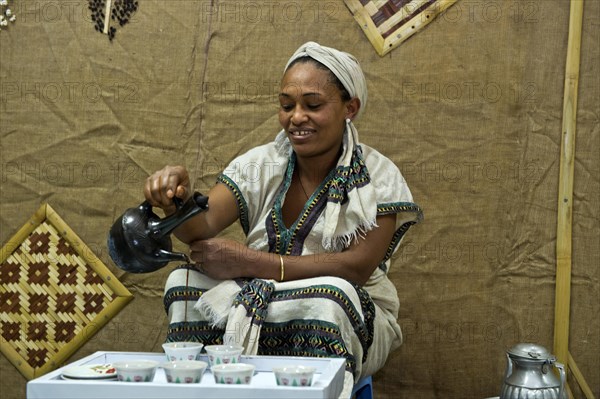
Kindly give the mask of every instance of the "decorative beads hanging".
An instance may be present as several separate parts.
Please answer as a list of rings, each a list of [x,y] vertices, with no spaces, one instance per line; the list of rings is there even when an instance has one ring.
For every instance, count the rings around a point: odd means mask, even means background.
[[[14,23],[16,20],[16,16],[11,9],[10,7],[9,9],[9,4],[8,0],[0,0],[0,31],[7,28],[9,22]]]
[[[138,0],[89,0],[89,9],[91,13],[91,17],[97,31],[108,35],[110,42],[114,39],[117,30],[115,26],[117,23],[121,28],[130,21],[131,17],[138,9]],[[106,17],[110,14],[110,18]]]

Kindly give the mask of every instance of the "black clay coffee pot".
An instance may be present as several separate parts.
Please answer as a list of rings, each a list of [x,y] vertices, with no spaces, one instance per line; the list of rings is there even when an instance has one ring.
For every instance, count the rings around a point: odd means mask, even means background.
[[[189,257],[183,253],[172,252],[172,245],[170,234],[175,228],[199,213],[208,209],[208,198],[197,192],[183,204],[179,198],[174,198],[174,202],[177,208],[175,212],[167,217],[161,219],[152,211],[152,207],[149,202],[145,201],[137,207],[128,209],[123,215],[116,220],[110,230],[107,243],[110,256],[117,266],[126,272],[135,273],[147,273],[155,271],[165,266],[172,261],[178,261],[190,262]]]

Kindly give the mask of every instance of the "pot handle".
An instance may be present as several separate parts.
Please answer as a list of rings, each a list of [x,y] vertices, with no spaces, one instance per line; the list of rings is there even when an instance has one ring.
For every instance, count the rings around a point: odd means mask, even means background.
[[[507,361],[507,366],[505,374],[505,381],[512,373],[513,366],[512,361],[509,355],[507,354],[506,353]]]
[[[149,235],[156,239],[168,235],[179,225],[195,215],[208,209],[208,197],[204,196],[198,192],[194,192],[192,196],[185,202],[178,197],[174,197],[173,201],[176,207],[176,211],[163,219],[153,220],[149,221],[147,226]]]
[[[563,399],[567,397],[563,395],[565,394],[566,377],[565,368],[563,364],[555,361],[554,366],[559,369],[560,379],[560,387],[559,391],[558,396],[559,399]]]

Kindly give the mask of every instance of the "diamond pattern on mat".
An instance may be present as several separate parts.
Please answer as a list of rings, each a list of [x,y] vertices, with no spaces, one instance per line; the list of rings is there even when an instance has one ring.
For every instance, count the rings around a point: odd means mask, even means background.
[[[49,263],[45,262],[34,262],[29,264],[28,281],[32,283],[44,285],[48,285],[49,281]]]
[[[45,222],[38,226],[0,266],[0,332],[2,340],[10,344],[31,367],[36,368],[43,366],[66,344],[70,342],[91,323],[98,314],[109,305],[117,296],[103,280],[58,232],[52,224]]]
[[[21,328],[21,324],[16,322],[3,322],[2,327],[2,338],[8,342],[12,342],[19,341],[20,339]]]
[[[40,367],[44,365],[48,356],[48,350],[44,348],[40,349],[28,349],[26,358],[27,358],[29,364],[33,367]]]
[[[33,245],[28,246],[31,253],[40,254],[44,254],[49,252],[50,240],[49,234],[45,233],[34,232],[30,237],[29,243]]]
[[[75,307],[76,303],[76,295],[73,293],[63,293],[57,296],[56,303],[56,311],[60,313],[66,313],[70,314],[74,312]]]
[[[77,276],[78,278],[77,267],[74,265],[58,265],[58,282],[61,284],[77,284]]]
[[[73,339],[76,334],[77,324],[72,321],[67,322],[58,322],[56,326],[55,335],[55,339],[60,342],[68,342]]]
[[[3,313],[18,313],[20,308],[19,294],[15,292],[0,292],[0,311]]]
[[[29,324],[27,334],[29,340],[40,341],[47,341],[47,332],[46,323],[42,322],[33,322]]]
[[[48,306],[47,296],[43,294],[34,294],[30,296],[29,307],[29,312],[32,314],[42,314],[47,312],[49,307]]]
[[[17,264],[3,264],[0,270],[0,284],[5,285],[3,284],[16,283],[20,280],[20,266]]]

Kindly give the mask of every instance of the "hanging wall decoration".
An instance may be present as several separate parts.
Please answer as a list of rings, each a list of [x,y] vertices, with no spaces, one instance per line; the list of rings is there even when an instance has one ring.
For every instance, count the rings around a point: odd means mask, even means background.
[[[116,25],[122,27],[130,21],[132,16],[138,9],[138,0],[89,0],[89,9],[91,12],[91,17],[97,31],[107,35],[111,42],[114,38],[117,30]]]
[[[0,325],[1,353],[28,379],[35,378],[57,368],[111,319],[133,298],[131,294],[48,204],[44,204],[0,251]]]
[[[384,56],[427,25],[440,14],[458,0],[343,0],[380,56]]]
[[[8,28],[9,22],[14,23],[16,20],[16,16],[11,8],[8,0],[0,0],[0,31]]]

